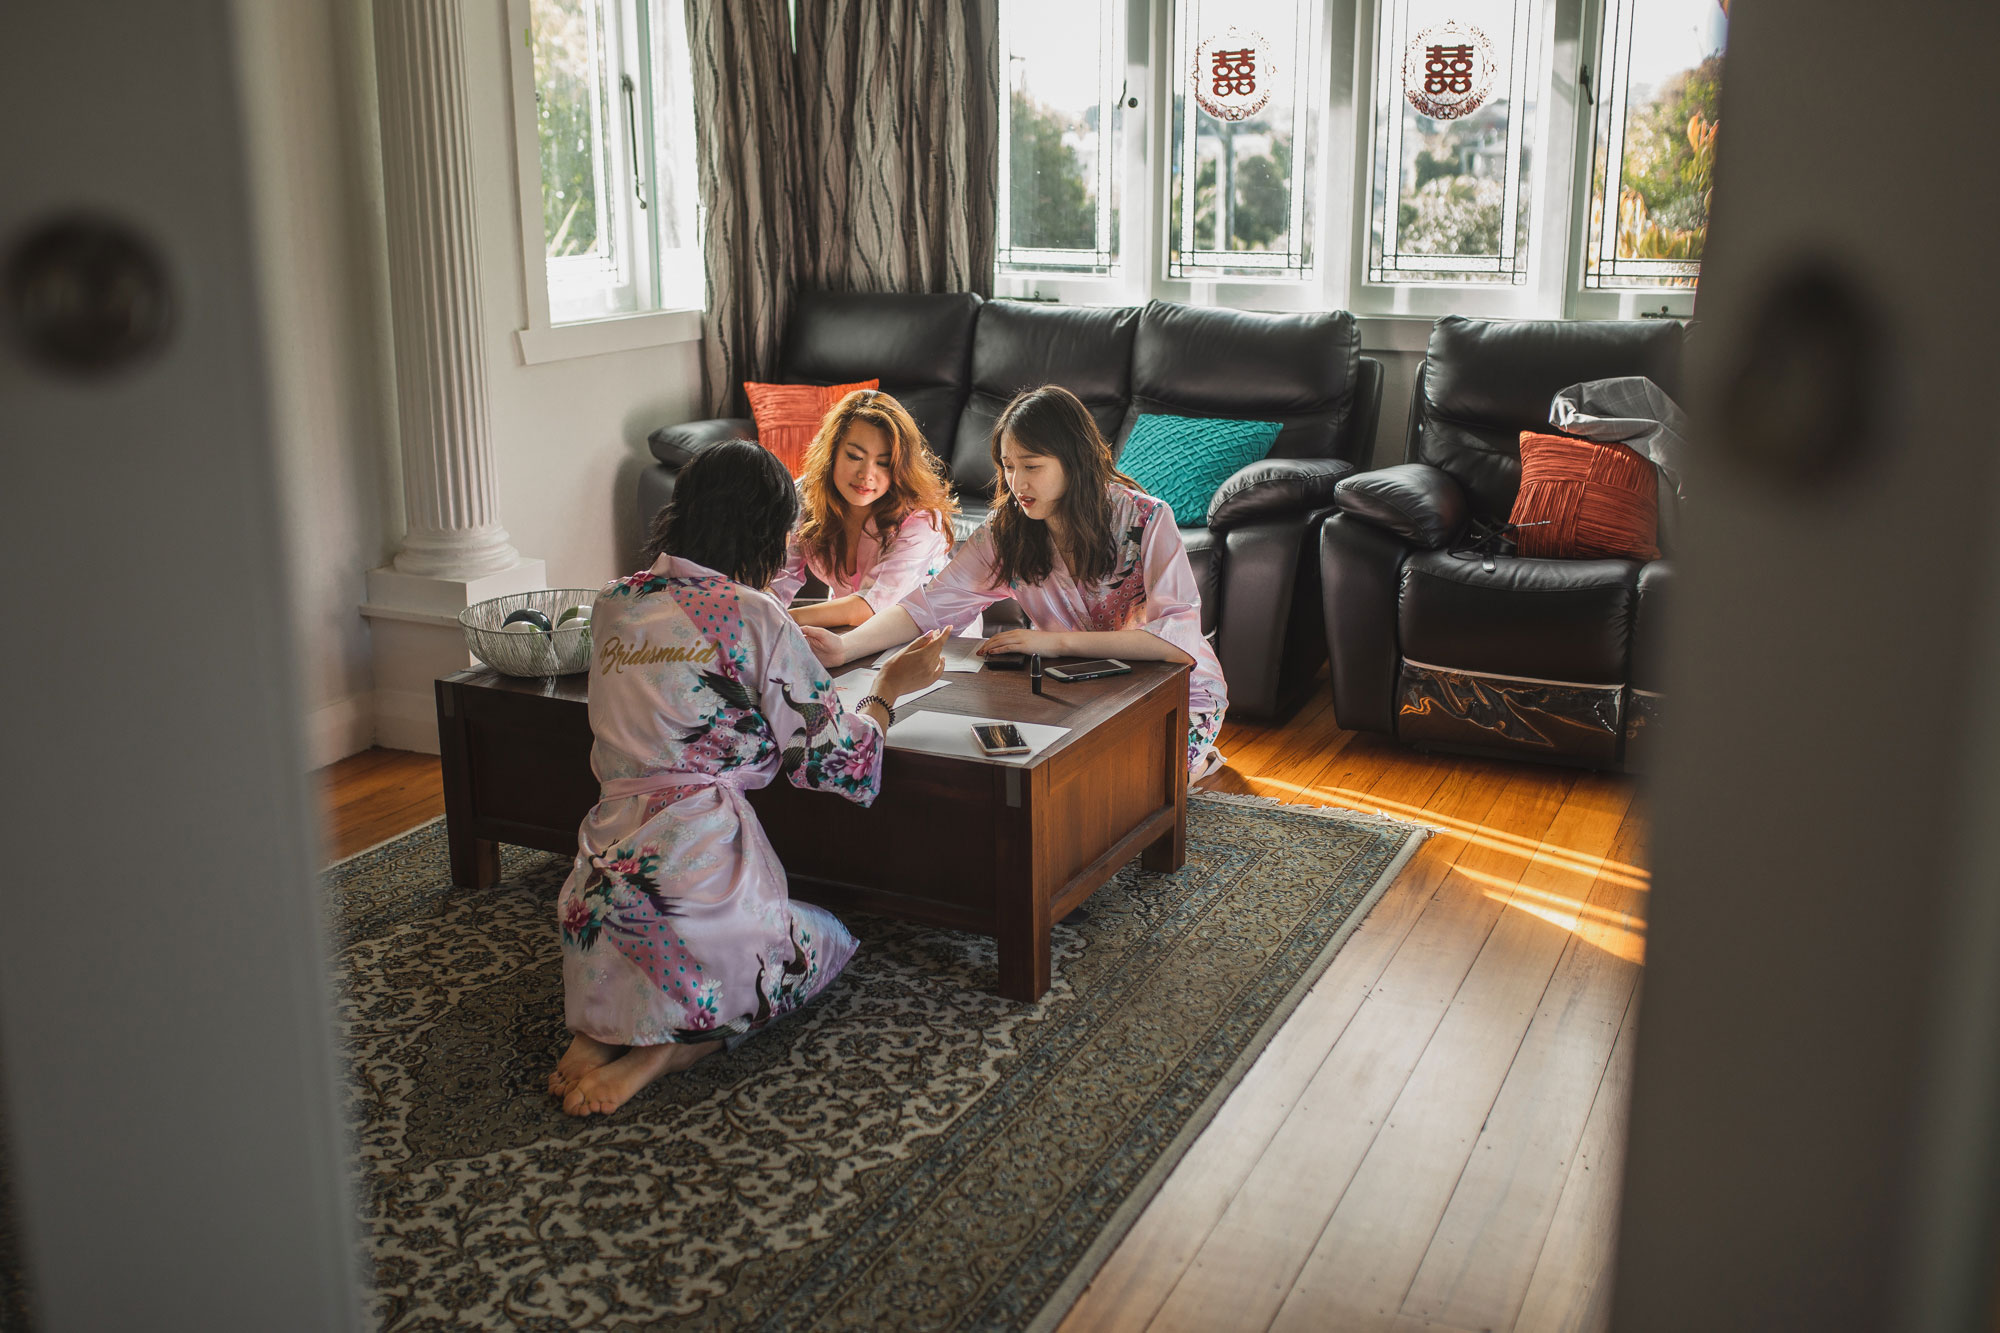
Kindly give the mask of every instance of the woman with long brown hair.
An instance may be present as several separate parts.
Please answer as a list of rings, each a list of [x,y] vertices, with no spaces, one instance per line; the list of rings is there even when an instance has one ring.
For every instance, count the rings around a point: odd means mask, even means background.
[[[810,574],[828,584],[829,600],[791,610],[799,624],[843,628],[861,623],[916,590],[946,563],[952,544],[951,518],[957,508],[948,491],[940,465],[908,411],[892,396],[873,389],[848,394],[828,415],[806,453],[798,483],[802,518],[789,543],[786,564],[773,581],[770,592],[787,605]]]
[[[1207,775],[1223,762],[1213,746],[1228,702],[1218,659],[1200,629],[1200,594],[1170,507],[1115,469],[1111,451],[1082,402],[1062,387],[1046,386],[1016,395],[997,420],[991,444],[996,476],[992,514],[930,583],[842,636],[818,628],[804,631],[821,661],[831,667],[946,626],[959,633],[987,606],[1009,596],[1017,599],[1034,628],[1006,630],[985,641],[981,651],[1168,661],[1191,665],[1188,763],[1191,782]]]

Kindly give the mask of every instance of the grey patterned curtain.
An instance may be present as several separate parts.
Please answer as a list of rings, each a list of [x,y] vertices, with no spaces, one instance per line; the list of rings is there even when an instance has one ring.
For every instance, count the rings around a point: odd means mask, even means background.
[[[798,6],[797,55],[792,54],[787,0],[685,0],[695,83],[699,178],[703,199],[709,304],[704,320],[704,394],[712,416],[742,415],[741,381],[774,377],[782,334],[795,290],[991,293],[996,232],[998,125],[997,0],[806,0]]]
[[[997,0],[820,0],[799,6],[797,33],[806,234],[799,272],[801,287],[812,290],[916,292],[972,291],[990,296],[994,258],[998,161]]]
[[[704,399],[711,417],[748,416],[740,382],[773,379],[800,258],[799,204],[802,186],[788,0],[687,0],[686,15],[694,80],[698,181],[703,203],[704,257],[709,302],[703,320]]]

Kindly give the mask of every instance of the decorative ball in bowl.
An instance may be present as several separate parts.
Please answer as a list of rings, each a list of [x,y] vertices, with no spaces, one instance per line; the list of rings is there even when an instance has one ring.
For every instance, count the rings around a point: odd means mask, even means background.
[[[522,677],[549,677],[587,671],[591,655],[590,615],[597,589],[547,589],[499,597],[468,607],[457,616],[468,648],[484,665],[501,674]]]

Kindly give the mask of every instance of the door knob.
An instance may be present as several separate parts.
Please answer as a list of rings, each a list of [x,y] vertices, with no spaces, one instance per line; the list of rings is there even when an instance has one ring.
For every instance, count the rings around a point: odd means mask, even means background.
[[[1722,394],[1722,422],[1730,460],[1788,489],[1833,482],[1862,459],[1881,429],[1880,402],[1890,368],[1884,356],[1883,320],[1856,281],[1832,263],[1813,260],[1774,280],[1753,312],[1737,365]]]
[[[0,318],[6,337],[25,358],[46,369],[75,376],[97,376],[121,371],[154,355],[169,341],[174,321],[174,303],[165,264],[149,241],[127,225],[102,216],[72,213],[32,227],[8,248],[0,294]]]

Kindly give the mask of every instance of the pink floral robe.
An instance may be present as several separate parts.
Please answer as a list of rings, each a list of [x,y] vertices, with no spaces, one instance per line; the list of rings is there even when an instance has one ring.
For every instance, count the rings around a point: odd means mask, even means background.
[[[789,899],[786,875],[743,793],[779,778],[867,805],[878,795],[884,739],[873,719],[844,711],[828,676],[778,601],[691,562],[663,556],[651,569],[610,583],[595,603],[589,706],[600,798],[579,829],[579,853],[558,900],[568,1027],[614,1045],[648,1045],[741,1037],[815,996],[842,970],[856,947],[852,936],[830,912]]]
[[[1000,582],[991,527],[984,525],[962,543],[943,572],[901,602],[921,633],[949,624],[955,633],[964,629],[986,606],[1011,595],[1037,630],[1114,631],[1136,629],[1155,634],[1191,656],[1188,764],[1191,779],[1202,776],[1221,762],[1214,746],[1227,706],[1226,686],[1219,663],[1200,626],[1200,594],[1170,506],[1155,497],[1116,483],[1109,486],[1112,528],[1119,538],[1113,573],[1108,579],[1086,586],[1074,581],[1058,553],[1050,578],[1038,585]]]
[[[872,515],[866,522],[856,554],[856,568],[845,578],[808,556],[794,535],[788,547],[786,564],[771,584],[771,594],[787,606],[810,574],[827,583],[830,599],[859,594],[873,612],[896,604],[930,579],[945,565],[951,551],[947,533],[938,527],[936,517],[927,509],[907,514],[884,546]]]

